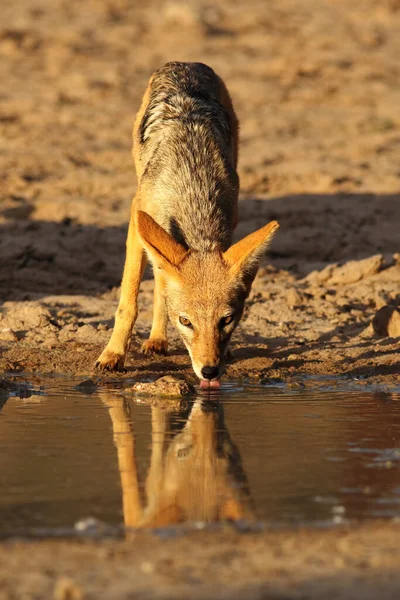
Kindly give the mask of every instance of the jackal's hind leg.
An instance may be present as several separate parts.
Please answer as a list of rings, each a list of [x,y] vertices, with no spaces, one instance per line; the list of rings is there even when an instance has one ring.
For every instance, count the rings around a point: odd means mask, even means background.
[[[137,297],[142,276],[145,267],[146,261],[144,250],[132,217],[130,223],[128,233],[126,258],[123,277],[121,287],[121,294],[119,304],[115,318],[115,324],[110,341],[96,362],[96,367],[101,370],[123,370],[125,358],[133,326],[137,317]]]
[[[155,279],[154,294],[154,310],[152,327],[149,339],[144,342],[141,349],[144,354],[166,354],[168,346],[167,337],[167,327],[168,321],[165,298],[165,280],[158,270],[155,270],[154,275]]]

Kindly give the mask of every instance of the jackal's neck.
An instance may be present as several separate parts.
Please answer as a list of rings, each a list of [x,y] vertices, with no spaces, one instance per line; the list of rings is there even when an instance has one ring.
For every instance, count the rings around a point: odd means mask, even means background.
[[[193,127],[184,128],[184,135],[178,135],[176,130],[160,144],[157,158],[154,162],[153,177],[161,208],[159,215],[159,223],[167,228],[177,241],[192,249],[203,252],[219,249],[224,250],[230,245],[235,219],[239,184],[236,172],[229,162],[226,149],[221,141],[206,127]],[[159,153],[163,152],[162,159]]]
[[[181,223],[180,230],[176,236],[177,226],[172,228],[171,233],[176,239],[186,247],[199,252],[212,252],[216,250],[224,251],[230,246],[232,238],[232,228],[228,216],[225,216],[220,210],[208,211],[203,207],[197,207],[194,210],[198,211],[195,216],[189,213],[181,217]]]

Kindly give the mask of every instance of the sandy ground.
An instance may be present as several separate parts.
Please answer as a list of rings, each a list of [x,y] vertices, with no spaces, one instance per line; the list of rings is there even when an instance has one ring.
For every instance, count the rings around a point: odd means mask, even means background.
[[[240,534],[228,528],[220,533],[194,532],[186,536],[167,539],[146,533],[135,534],[127,541],[80,542],[53,541],[41,542],[8,542],[0,546],[0,600],[22,599],[87,600],[169,599],[242,600],[377,600],[395,600],[400,596],[398,526],[382,524],[357,526],[350,530],[343,528],[327,531],[306,530],[271,532],[259,534]]]
[[[202,2],[110,0],[3,0],[0,34],[0,371],[56,372],[92,375],[94,361],[109,338],[122,270],[127,218],[136,183],[131,158],[131,124],[151,72],[167,60],[200,60],[212,65],[228,84],[241,124],[240,170],[241,190],[239,237],[275,217],[282,225],[256,281],[241,325],[236,336],[228,376],[293,379],[307,375],[341,375],[395,388],[400,370],[399,280],[400,168],[400,1],[346,0],[263,0]],[[399,596],[391,587],[393,562],[398,570],[399,556],[392,548],[374,563],[365,558],[358,565],[341,560],[340,535],[312,533],[309,537],[293,537],[290,551],[273,536],[261,542],[263,556],[276,558],[260,567],[258,550],[249,554],[247,598],[281,597],[290,598],[377,597],[363,576],[368,571],[382,598]],[[44,566],[54,547],[43,545],[43,565],[35,547],[20,545],[1,548],[2,564],[17,567],[22,551],[25,569],[39,569],[33,578],[19,578],[5,566],[1,576],[9,592],[0,591],[0,598],[44,598],[50,592],[10,592],[9,582],[48,591],[62,571],[64,559],[72,575],[84,554],[87,568],[77,573],[77,582],[90,589],[89,598],[117,597],[98,589],[93,573],[95,561],[110,566],[110,580],[131,564],[132,546],[119,549],[55,544],[61,560],[46,571]],[[191,376],[188,357],[172,330],[170,355],[166,359],[140,357],[137,346],[148,333],[152,314],[152,280],[147,278],[140,293],[140,315],[124,377],[142,378],[179,371]],[[198,571],[172,571],[184,590],[185,578],[208,578],[206,565]],[[391,528],[364,531],[373,548],[378,534],[390,545],[394,540]],[[125,598],[134,574],[125,571],[121,581],[128,586],[118,597]],[[226,572],[236,596],[234,559]],[[307,567],[301,543],[314,557]],[[229,562],[221,548],[218,565]],[[212,577],[222,577],[214,565]],[[325,553],[319,564],[320,543]]]

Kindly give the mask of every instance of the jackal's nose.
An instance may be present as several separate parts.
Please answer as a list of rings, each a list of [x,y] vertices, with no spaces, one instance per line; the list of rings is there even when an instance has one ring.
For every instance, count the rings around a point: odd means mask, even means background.
[[[203,377],[210,380],[218,377],[219,373],[219,368],[217,367],[210,366],[206,366],[202,368],[201,372]]]

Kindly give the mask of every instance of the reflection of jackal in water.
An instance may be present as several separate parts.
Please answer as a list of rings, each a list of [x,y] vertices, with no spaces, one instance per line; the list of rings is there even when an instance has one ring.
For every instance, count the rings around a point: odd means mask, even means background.
[[[186,421],[180,431],[174,434],[170,427],[170,415],[163,409],[152,407],[152,441],[151,460],[145,487],[146,502],[142,502],[135,453],[135,440],[128,403],[123,398],[105,399],[111,416],[122,486],[124,519],[126,527],[155,527],[192,521],[214,522],[225,520],[252,519],[251,503],[246,478],[242,469],[240,456],[224,425],[222,405],[215,406],[198,400],[193,404]]]
[[[211,68],[203,64],[172,62],[157,70],[151,78],[135,122],[133,134],[133,155],[138,178],[138,188],[133,203],[128,233],[126,257],[119,305],[111,338],[96,364],[102,370],[119,370],[123,368],[132,328],[137,316],[137,295],[147,256],[153,265],[155,278],[153,322],[149,339],[142,346],[144,353],[165,353],[167,349],[167,314],[179,332],[189,352],[194,370],[203,387],[218,387],[230,338],[242,315],[245,301],[258,268],[258,263],[279,225],[274,221],[231,246],[233,231],[237,223],[237,205],[239,182],[237,174],[238,124],[229,94],[224,84]]]

